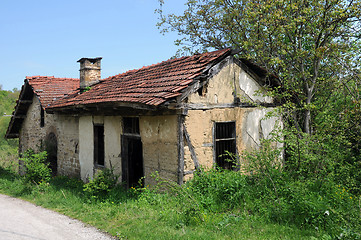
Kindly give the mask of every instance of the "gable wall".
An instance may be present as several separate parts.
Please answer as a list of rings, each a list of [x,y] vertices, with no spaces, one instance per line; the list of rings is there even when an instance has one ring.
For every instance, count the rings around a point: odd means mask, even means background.
[[[274,102],[272,98],[265,96],[257,92],[264,92],[264,91],[257,81],[255,81],[251,75],[246,72],[237,64],[232,61],[232,59],[228,59],[226,66],[222,67],[220,71],[213,76],[205,86],[205,92],[204,96],[200,96],[197,92],[190,94],[188,98],[188,103],[193,104],[206,104],[210,105],[221,104],[230,104],[234,102],[235,97],[239,98],[241,102],[271,103]],[[213,69],[213,71],[218,71],[218,66],[216,65]]]
[[[257,91],[262,91],[261,87],[252,77],[236,64],[231,61],[210,79],[203,96],[196,92],[189,95],[188,100],[189,111],[185,119],[185,127],[189,135],[192,146],[193,145],[199,164],[209,169],[215,165],[214,140],[214,127],[216,122],[227,122],[234,121],[236,124],[236,140],[237,154],[241,154],[244,150],[251,151],[259,148],[261,138],[270,138],[270,132],[277,126],[281,126],[280,118],[276,117],[266,118],[267,112],[272,111],[272,108],[267,108],[247,107],[249,108],[234,107],[235,97],[239,98],[241,103],[248,103],[252,102],[263,103],[272,103],[272,98],[258,95]],[[186,141],[184,143],[184,172],[190,172],[196,168]],[[187,180],[191,175],[186,175],[183,180]],[[242,159],[240,163],[242,167]]]

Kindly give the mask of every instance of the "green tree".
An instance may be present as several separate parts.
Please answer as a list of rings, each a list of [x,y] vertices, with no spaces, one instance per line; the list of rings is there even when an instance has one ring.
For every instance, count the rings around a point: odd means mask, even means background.
[[[303,0],[190,0],[186,0],[186,10],[180,15],[166,13],[162,10],[167,1],[159,0],[161,6],[156,10],[160,17],[158,26],[164,34],[169,31],[177,32],[180,38],[174,43],[180,47],[178,54],[199,52],[230,47],[241,50],[236,57],[248,59],[268,70],[269,77],[277,76],[281,84],[281,89],[273,91],[275,97],[281,99],[285,125],[284,131],[287,161],[286,168],[295,177],[301,179],[317,178],[321,180],[329,179],[348,186],[352,191],[360,193],[361,174],[359,170],[361,166],[361,79],[361,0],[311,0],[307,1]]]
[[[182,37],[176,41],[177,45],[182,46],[181,52],[193,52],[230,47],[240,49],[239,57],[247,58],[264,67],[271,73],[277,75],[282,84],[283,92],[282,98],[287,102],[286,108],[288,116],[298,131],[312,134],[313,130],[312,123],[313,117],[317,113],[315,103],[320,91],[329,92],[335,90],[339,81],[351,74],[350,70],[359,67],[360,40],[361,6],[361,0],[350,1],[332,0],[313,1],[257,0],[188,0],[186,9],[181,15],[169,14],[164,14],[163,10],[164,0],[159,0],[160,8],[156,10],[160,16],[159,26],[162,32],[175,31]]]

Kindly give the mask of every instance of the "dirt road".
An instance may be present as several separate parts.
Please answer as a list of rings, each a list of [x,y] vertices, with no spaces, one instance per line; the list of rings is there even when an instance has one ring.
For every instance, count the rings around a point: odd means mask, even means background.
[[[81,222],[57,213],[34,205],[28,202],[6,196],[0,194],[0,239],[3,240],[91,240],[108,240],[113,239],[110,236],[99,231],[95,228],[86,226]]]

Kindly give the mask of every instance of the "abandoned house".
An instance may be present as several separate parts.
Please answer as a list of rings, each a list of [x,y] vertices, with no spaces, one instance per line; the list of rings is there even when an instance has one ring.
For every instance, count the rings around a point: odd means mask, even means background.
[[[268,78],[265,70],[244,59],[236,59],[231,48],[207,53],[173,59],[106,78],[101,80],[101,58],[80,58],[80,79],[60,78],[41,76],[26,77],[6,134],[6,138],[19,138],[19,153],[31,149],[47,149],[53,172],[57,174],[80,178],[85,181],[93,177],[99,169],[112,167],[127,186],[133,186],[145,175],[145,184],[152,184],[152,179],[148,177],[152,172],[158,171],[161,177],[182,183],[188,179],[199,166],[209,168],[216,165],[222,168],[233,169],[242,164],[242,158],[236,164],[226,160],[225,151],[236,154],[258,147],[262,138],[268,138],[279,119],[275,117],[265,118],[267,112],[275,106],[274,100],[270,97],[262,95],[266,88],[278,85],[276,78]]]

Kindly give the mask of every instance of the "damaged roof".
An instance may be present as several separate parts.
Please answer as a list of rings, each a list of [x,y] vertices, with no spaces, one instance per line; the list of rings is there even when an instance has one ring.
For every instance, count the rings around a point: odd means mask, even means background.
[[[19,132],[33,98],[34,94],[39,100],[43,109],[45,109],[49,112],[61,111],[67,113],[83,108],[94,109],[101,109],[105,106],[109,106],[111,111],[116,103],[124,108],[128,108],[132,110],[136,108],[141,109],[155,109],[159,106],[176,99],[186,93],[187,89],[199,80],[207,77],[211,68],[233,54],[238,53],[228,48],[211,52],[184,57],[171,59],[160,63],[133,70],[101,80],[90,88],[88,91],[81,91],[80,86],[80,80],[72,78],[59,78],[44,76],[40,76],[26,77],[16,106],[6,134],[6,138],[14,138],[19,136]],[[247,72],[255,73],[262,86],[266,75],[265,70],[246,60],[240,58],[239,62]]]
[[[46,76],[33,76],[31,77],[26,77],[25,81],[32,87],[34,93],[35,93],[44,109],[52,104],[58,100],[63,98],[74,91],[77,91],[79,87],[79,79],[73,78],[58,78]]]
[[[54,110],[58,108],[68,107],[78,105],[83,105],[100,103],[119,102],[142,104],[150,106],[158,106],[170,99],[181,95],[183,90],[187,88],[193,81],[212,66],[231,54],[231,49],[225,49],[202,54],[198,54],[191,56],[172,59],[156,64],[135,70],[131,70],[124,73],[107,78],[102,80],[88,91],[83,93],[78,92],[53,103],[49,108]]]

